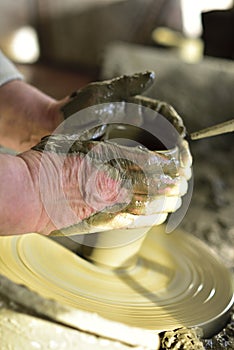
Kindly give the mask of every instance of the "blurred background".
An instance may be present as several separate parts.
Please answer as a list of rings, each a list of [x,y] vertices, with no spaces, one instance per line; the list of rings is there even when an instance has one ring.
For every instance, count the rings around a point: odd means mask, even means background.
[[[159,53],[159,60],[164,56],[191,64],[200,63],[204,56],[213,56],[233,60],[234,56],[234,21],[233,0],[81,0],[17,0],[1,0],[0,9],[0,47],[12,60],[20,65],[20,69],[25,74],[26,79],[56,97],[62,97],[71,90],[76,89],[89,81],[105,77],[120,74],[129,70],[129,63],[127,59],[135,48],[134,60],[139,62],[137,66],[133,65],[133,69],[155,69],[163,76],[164,68],[153,64],[158,62],[157,56]],[[151,61],[144,65],[144,54],[148,57],[149,53],[148,48],[155,50],[155,57]],[[118,49],[126,50],[124,60]],[[125,46],[120,49],[123,42]],[[62,79],[63,83],[58,84]]]

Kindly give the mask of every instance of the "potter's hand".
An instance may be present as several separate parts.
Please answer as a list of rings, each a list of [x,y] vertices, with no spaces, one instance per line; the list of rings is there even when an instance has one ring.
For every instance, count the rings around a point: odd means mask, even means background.
[[[53,230],[55,235],[65,227],[64,234],[70,234],[94,232],[123,227],[139,227],[147,225],[158,224],[165,220],[168,212],[174,211],[180,204],[180,197],[187,191],[187,180],[190,176],[191,159],[187,143],[184,141],[185,131],[181,118],[166,104],[135,95],[144,91],[152,81],[154,76],[150,73],[136,75],[132,77],[122,77],[109,82],[91,84],[77,93],[85,96],[81,100],[80,109],[98,103],[117,101],[128,101],[144,105],[163,113],[179,134],[176,157],[173,151],[162,153],[123,147],[118,145],[111,145],[104,141],[95,143],[88,133],[83,141],[77,140],[77,136],[53,135],[45,148],[44,144],[46,139],[32,150],[23,153],[16,157],[6,161],[8,166],[14,168],[17,163],[19,181],[12,186],[12,193],[19,193],[15,202],[15,194],[4,215],[8,215],[8,222],[12,222],[10,232],[15,234],[33,231],[48,234]],[[21,212],[16,210],[12,216],[11,210],[19,199]],[[72,155],[68,150],[75,140],[76,148],[71,147]],[[58,111],[58,104],[52,103]],[[6,185],[6,196],[9,191]],[[110,162],[110,154],[114,160]],[[96,152],[100,155],[97,160]],[[21,219],[20,225],[18,215]]]
[[[120,179],[125,178],[125,199],[123,203],[114,202],[104,205],[102,210],[98,212],[92,211],[92,215],[88,217],[71,227],[62,231],[69,234],[95,232],[115,228],[148,226],[165,221],[168,213],[176,210],[181,205],[181,197],[187,192],[187,181],[191,175],[191,158],[188,143],[184,140],[185,134],[185,129],[181,119],[171,106],[165,103],[147,98],[139,94],[152,84],[155,75],[149,72],[128,76],[124,76],[108,81],[93,83],[74,93],[70,100],[62,109],[66,118],[73,116],[68,121],[68,125],[72,126],[69,131],[80,130],[83,126],[85,131],[85,122],[89,126],[98,118],[102,125],[99,130],[83,133],[82,139],[87,141],[76,141],[76,146],[84,152],[89,154],[90,160],[99,153],[100,167],[110,159],[119,159],[115,161],[110,161]],[[125,110],[121,118],[122,107],[110,108],[110,114],[108,109],[100,107],[93,109],[94,113],[78,114],[81,109],[92,106],[117,101],[124,101],[147,107],[164,116],[173,126],[176,133],[178,154],[172,149],[166,152],[148,152],[135,148],[128,149],[120,146],[101,142],[91,142],[87,140],[105,139],[105,122],[127,122]],[[62,136],[52,136],[50,146],[60,152],[66,142],[70,144],[81,137],[74,135],[62,140]],[[87,196],[85,186],[82,191],[85,202],[93,206],[94,201],[90,196],[90,189]],[[140,126],[143,118],[137,109],[138,116],[134,115],[134,121]],[[80,178],[88,179],[87,175]],[[90,186],[93,190],[94,183]],[[88,182],[83,181],[83,185]]]
[[[105,102],[120,100],[130,101],[147,107],[163,114],[165,118],[172,124],[176,133],[176,148],[162,152],[158,152],[123,146],[114,144],[107,141],[93,141],[92,132],[83,133],[82,138],[78,135],[53,135],[44,139],[32,151],[21,156],[28,162],[28,167],[32,169],[31,153],[35,157],[40,159],[41,164],[39,189],[44,219],[39,231],[48,234],[51,230],[55,234],[82,234],[120,228],[149,226],[162,223],[166,218],[168,213],[176,210],[181,205],[181,197],[187,192],[187,182],[191,174],[191,158],[187,142],[184,140],[185,130],[182,120],[173,109],[165,103],[148,99],[142,96],[134,96],[146,88],[151,83],[154,76],[150,73],[135,75],[131,77],[125,76],[107,82],[93,83],[79,91],[74,99],[69,102],[64,108],[69,105],[77,109]],[[71,109],[68,110],[67,117],[72,113]],[[79,114],[75,114],[75,120],[79,118]],[[96,108],[94,118],[98,116]],[[103,136],[100,131],[99,138]],[[100,108],[102,118],[103,112]],[[85,114],[86,119],[89,115]]]
[[[180,197],[187,191],[187,182],[191,161],[186,142],[184,141],[176,161],[174,152],[169,151],[164,154],[141,149],[117,145],[109,142],[81,141],[74,135],[53,135],[44,139],[32,150],[19,155],[26,163],[28,168],[34,179],[35,191],[40,199],[38,207],[38,214],[36,231],[45,234],[63,235],[81,234],[128,227],[146,227],[162,223],[166,218],[168,213],[177,209],[181,202]]]

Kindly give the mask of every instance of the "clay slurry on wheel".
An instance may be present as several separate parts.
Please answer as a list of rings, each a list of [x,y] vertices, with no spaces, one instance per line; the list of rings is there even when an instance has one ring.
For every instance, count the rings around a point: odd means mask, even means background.
[[[23,284],[46,298],[52,298],[66,305],[96,313],[108,319],[125,323],[132,326],[138,326],[155,331],[172,330],[182,326],[192,327],[201,326],[204,332],[204,337],[209,337],[219,331],[225,324],[228,318],[228,312],[231,307],[233,300],[232,284],[230,274],[215,255],[201,242],[185,232],[176,231],[171,235],[166,235],[162,227],[154,227],[148,234],[140,249],[136,265],[130,269],[123,270],[102,268],[87,261],[47,238],[39,235],[30,235],[2,237],[0,248],[0,273],[8,277],[16,283]],[[50,262],[56,260],[56,265]]]

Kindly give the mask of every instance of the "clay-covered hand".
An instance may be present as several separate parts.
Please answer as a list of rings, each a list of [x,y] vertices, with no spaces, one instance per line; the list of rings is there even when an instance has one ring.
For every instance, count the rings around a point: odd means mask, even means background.
[[[151,72],[121,77],[114,80],[90,84],[78,92],[63,109],[66,118],[74,114],[76,120],[80,123],[78,111],[90,106],[100,105],[104,103],[108,106],[115,102],[125,103],[130,102],[137,106],[141,105],[155,112],[153,118],[159,114],[171,125],[168,138],[170,142],[163,148],[158,149],[156,140],[149,148],[147,144],[142,147],[122,145],[107,139],[108,125],[104,124],[102,107],[94,110],[94,117],[99,116],[102,125],[98,133],[96,128],[89,130],[83,129],[82,135],[78,131],[74,134],[56,134],[43,138],[41,142],[31,150],[18,156],[23,159],[31,173],[35,184],[35,191],[40,199],[38,207],[40,216],[36,230],[44,234],[65,235],[81,234],[122,228],[148,227],[165,222],[168,213],[175,211],[181,205],[181,197],[187,192],[187,182],[191,175],[191,159],[188,144],[184,139],[185,135],[185,129],[181,119],[171,106],[165,103],[149,99],[140,95],[152,82],[155,77]],[[140,108],[139,112],[137,126],[144,129],[144,123],[145,113]],[[105,113],[111,112],[110,123],[120,123],[118,119],[113,119],[116,115],[113,111],[105,108]],[[126,109],[117,106],[117,115],[119,119],[122,111],[125,117]],[[89,112],[86,116],[88,125],[93,116]],[[146,118],[152,118],[146,112]],[[147,122],[154,124],[154,119]],[[105,116],[105,123],[109,120]],[[147,142],[151,143],[146,135]]]
[[[141,95],[153,82],[155,77],[153,72],[145,72],[101,82],[92,83],[72,95],[70,100],[62,109],[68,121],[68,125],[72,125],[71,130],[80,130],[83,126],[83,132],[81,136],[74,135],[66,136],[57,135],[49,139],[47,150],[52,149],[62,153],[62,149],[69,149],[66,144],[73,144],[72,152],[85,155],[85,162],[91,163],[95,160],[99,162],[99,168],[108,166],[111,174],[115,169],[115,180],[122,181],[122,185],[125,189],[125,201],[119,202],[106,203],[101,211],[92,210],[92,215],[63,230],[67,234],[84,233],[102,231],[114,228],[149,226],[162,223],[166,219],[168,212],[174,212],[181,204],[181,198],[187,191],[187,183],[191,176],[191,170],[192,160],[187,142],[184,138],[186,133],[182,120],[171,106],[166,103],[145,97]],[[162,115],[172,126],[169,132],[171,139],[163,149],[159,150],[151,144],[150,150],[143,149],[138,147],[130,148],[107,142],[108,127],[105,123],[114,123],[129,122],[125,119],[128,111],[122,106],[123,101],[152,110],[157,114]],[[82,192],[84,201],[92,206],[95,202],[90,193],[95,197],[95,191],[99,192],[98,186],[89,181],[90,189],[85,187],[88,183],[88,174],[80,171],[80,179],[86,179],[80,183],[83,187]],[[144,129],[144,111],[137,109],[134,115],[133,123]],[[86,123],[89,127],[98,116],[101,127],[84,132]],[[88,107],[99,105],[99,107],[80,115],[79,111]],[[155,139],[146,135],[146,148]],[[45,139],[37,149],[44,148]],[[120,104],[113,107],[113,102],[120,102]],[[99,104],[105,104],[102,109]],[[59,234],[58,230],[53,234]]]
[[[37,167],[39,175],[39,181],[34,179],[40,199],[40,226],[36,230],[47,235],[51,230],[53,235],[65,235],[82,234],[120,228],[149,227],[153,225],[160,224],[166,220],[167,214],[176,210],[181,205],[181,197],[187,192],[187,181],[191,174],[191,160],[186,141],[181,142],[180,151],[176,148],[163,152],[156,152],[137,147],[127,147],[107,141],[83,141],[77,140],[76,135],[53,135],[44,139],[30,151],[21,155],[33,175]]]

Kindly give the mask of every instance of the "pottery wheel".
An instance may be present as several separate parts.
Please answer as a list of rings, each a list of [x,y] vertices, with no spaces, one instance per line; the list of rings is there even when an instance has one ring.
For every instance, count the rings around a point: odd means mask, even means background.
[[[224,325],[227,319],[229,310],[233,301],[233,288],[230,274],[217,258],[202,242],[190,235],[178,230],[172,234],[165,234],[162,228],[154,227],[149,232],[139,252],[137,263],[126,270],[116,269],[109,269],[95,265],[78,256],[46,237],[34,234],[4,237],[0,237],[0,273],[17,283],[23,284],[46,298],[52,298],[62,303],[73,307],[98,313],[103,317],[135,326],[158,331],[173,329],[183,326],[202,326],[205,335],[209,336],[220,330]]]

